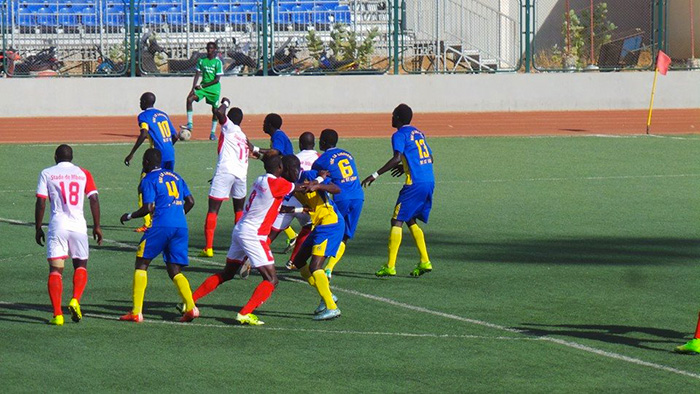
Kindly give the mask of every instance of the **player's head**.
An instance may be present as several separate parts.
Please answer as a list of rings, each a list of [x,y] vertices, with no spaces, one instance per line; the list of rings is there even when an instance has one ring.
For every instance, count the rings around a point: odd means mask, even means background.
[[[162,155],[160,151],[154,148],[148,148],[144,153],[143,157],[142,166],[145,172],[149,172],[159,167],[162,159]]]
[[[140,100],[140,108],[143,110],[153,107],[156,101],[156,95],[151,92],[146,92],[141,95]]]
[[[69,145],[65,144],[61,144],[56,148],[54,158],[56,163],[65,162],[71,162],[73,158],[73,153],[72,149]]]
[[[263,125],[263,131],[267,134],[272,135],[276,131],[280,129],[282,125],[282,120],[281,116],[275,113],[270,113],[265,117]]]
[[[285,179],[291,182],[296,182],[299,178],[300,165],[300,161],[298,157],[294,155],[286,155],[282,157],[282,163],[284,170],[282,176]]]
[[[405,125],[410,124],[413,115],[412,110],[408,105],[404,104],[399,104],[394,110],[392,114],[392,127],[399,128]]]
[[[215,55],[218,48],[218,46],[216,42],[211,41],[206,44],[206,49],[208,58],[213,59]]]
[[[278,177],[282,174],[283,170],[282,158],[278,155],[273,156],[266,156],[262,158],[266,172]]]
[[[307,131],[307,132],[302,133],[299,138],[299,149],[302,150],[313,150],[315,145],[315,138],[313,134],[313,133]]]
[[[338,141],[338,135],[336,131],[332,129],[326,129],[321,132],[319,143],[319,148],[324,151],[325,151],[336,146]]]
[[[241,123],[243,118],[243,113],[241,109],[237,107],[232,107],[228,112],[228,118],[236,125],[240,126]]]

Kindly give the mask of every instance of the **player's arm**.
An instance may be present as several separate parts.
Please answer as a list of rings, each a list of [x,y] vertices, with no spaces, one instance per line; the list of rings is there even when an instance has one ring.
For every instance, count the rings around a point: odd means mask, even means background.
[[[187,195],[184,199],[184,211],[186,215],[190,210],[191,210],[195,203],[193,196],[190,194],[191,195]]]
[[[200,71],[198,66],[195,72],[193,79],[192,90],[191,88],[190,94],[193,94],[195,90],[201,89],[201,86],[198,85],[198,81],[200,76]],[[198,61],[198,65],[199,67],[199,62]]]
[[[311,192],[316,191],[322,191],[327,192],[333,194],[338,194],[342,192],[339,187],[333,183],[323,183],[313,182],[306,185],[306,189]]]
[[[88,197],[91,211],[93,219],[93,238],[98,242],[96,243],[101,246],[103,237],[101,228],[100,223],[100,217],[101,215],[98,194],[94,193]]]
[[[207,83],[202,84],[200,87],[201,88],[205,88],[216,84],[219,83],[220,79],[220,75],[216,75],[214,79],[211,81]]]
[[[286,206],[282,205],[280,209],[280,213],[307,213],[310,211],[308,207],[300,207]]]
[[[155,202],[150,202],[152,203],[143,204],[138,210],[131,213],[124,213],[120,219],[120,223],[123,224],[128,221],[135,218],[140,218],[153,213],[155,209]]]
[[[45,235],[42,228],[44,213],[45,212],[46,198],[42,196],[37,196],[35,206],[35,242],[41,246],[44,246],[45,239]]]
[[[127,156],[124,161],[125,166],[129,166],[131,161],[132,160],[135,153],[143,143],[148,137],[148,129],[144,128],[142,128],[141,127],[139,136],[138,136],[136,141],[130,152]]]
[[[228,98],[224,97],[221,101],[221,105],[217,108],[212,110],[218,121],[221,125],[225,124],[227,121],[226,111],[230,105],[230,101]]]
[[[397,167],[401,162],[401,153],[395,150],[393,157],[386,162],[383,166],[374,173],[369,176],[362,181],[361,186],[366,187],[370,185],[382,174]]]

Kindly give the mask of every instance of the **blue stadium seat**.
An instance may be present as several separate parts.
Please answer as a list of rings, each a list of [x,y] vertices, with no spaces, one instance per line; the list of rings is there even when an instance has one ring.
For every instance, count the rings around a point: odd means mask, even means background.
[[[69,5],[59,9],[58,14],[58,25],[64,28],[76,28],[78,25],[78,19],[76,14],[79,10],[73,7],[68,3],[66,4]]]
[[[316,28],[320,30],[324,30],[328,29],[330,22],[330,12],[324,7],[320,5],[316,5],[312,8],[311,13],[312,21]]]
[[[340,5],[335,7],[334,12],[334,22],[341,24],[351,24],[352,18],[351,12],[349,6],[345,5]]]
[[[81,24],[86,27],[87,30],[94,30],[100,25],[98,19],[97,12],[95,8],[91,6],[82,9],[80,13]]]
[[[291,14],[292,22],[298,30],[303,30],[310,21],[310,15],[307,9],[306,9],[301,5],[297,5],[291,10]]]
[[[157,26],[162,24],[163,22],[162,14],[157,11],[156,7],[146,7],[142,12],[142,20],[144,24],[149,25],[153,25]]]
[[[46,8],[43,7],[35,12],[36,22],[37,25],[43,28],[52,28],[57,27],[57,12],[48,7]]]
[[[22,6],[17,9],[16,15],[16,24],[23,30],[31,27],[36,26],[36,22],[34,13],[32,9],[27,6]]]
[[[184,26],[186,17],[181,6],[179,5],[174,5],[167,11],[166,16],[166,23],[172,27],[177,27]]]
[[[232,7],[230,12],[229,19],[232,25],[240,27],[247,25],[247,14],[242,6],[238,5]]]
[[[104,19],[106,25],[112,27],[120,27],[125,25],[125,16],[127,13],[127,8],[122,4],[115,3],[105,8]]]
[[[215,26],[224,26],[227,22],[226,11],[218,6],[213,6],[208,11],[208,21],[210,25]]]
[[[195,4],[190,13],[192,26],[195,28],[202,28],[208,24],[207,17],[207,10],[209,9],[208,5],[200,4]]]

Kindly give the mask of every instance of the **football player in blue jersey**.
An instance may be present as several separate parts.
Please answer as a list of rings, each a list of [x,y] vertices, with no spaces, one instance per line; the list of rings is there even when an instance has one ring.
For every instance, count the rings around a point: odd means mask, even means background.
[[[402,237],[402,225],[406,222],[418,248],[420,259],[419,264],[411,271],[411,276],[419,276],[431,271],[432,266],[428,256],[424,233],[417,224],[417,219],[427,224],[432,203],[435,181],[433,171],[433,154],[422,132],[410,124],[413,115],[410,107],[405,104],[401,104],[394,109],[392,116],[392,127],[396,128],[396,132],[392,136],[393,156],[382,167],[362,181],[362,186],[368,187],[383,173],[390,171],[396,176],[406,174],[406,182],[399,194],[391,221],[391,228],[388,247],[389,253],[387,264],[375,273],[378,277],[396,276],[395,264]]]
[[[341,193],[334,195],[333,199],[345,223],[343,240],[335,257],[330,257],[324,272],[330,279],[335,266],[343,256],[348,240],[353,238],[357,226],[364,202],[364,192],[361,185],[354,157],[349,152],[336,147],[338,140],[338,133],[331,129],[326,129],[321,132],[319,143],[319,148],[324,152],[312,165],[312,170],[327,171],[331,182],[340,188]]]
[[[188,281],[181,271],[183,267],[188,265],[188,228],[185,216],[194,205],[194,200],[184,180],[175,172],[159,168],[162,158],[159,150],[151,148],[144,153],[143,168],[147,173],[140,183],[143,194],[143,204],[137,211],[123,214],[120,223],[149,214],[153,214],[153,225],[143,235],[137,249],[133,285],[133,309],[119,319],[124,321],[143,322],[142,312],[144,295],[147,283],[147,270],[151,260],[162,253],[168,274],[175,285],[185,305],[184,313],[180,321],[188,322],[199,316],[199,312],[194,303],[190,286]]]
[[[147,138],[152,148],[158,149],[161,153],[162,161],[159,165],[161,169],[174,170],[175,159],[174,145],[178,138],[177,134],[173,125],[168,115],[164,112],[153,107],[156,101],[156,96],[150,92],[146,92],[141,95],[140,100],[140,107],[142,111],[138,116],[137,121],[140,129],[140,133],[135,143],[130,152],[124,160],[124,165],[129,166],[132,159],[135,153]],[[143,232],[151,226],[151,216],[147,214],[144,218],[144,225],[134,230],[137,232]],[[142,197],[140,189],[139,192],[139,207],[142,206]],[[146,173],[142,168],[141,178],[142,180]]]

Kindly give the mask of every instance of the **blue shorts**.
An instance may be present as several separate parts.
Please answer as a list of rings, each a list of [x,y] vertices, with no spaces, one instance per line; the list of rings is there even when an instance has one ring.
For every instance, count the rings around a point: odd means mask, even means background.
[[[188,266],[188,229],[183,227],[151,227],[143,235],[137,249],[137,257],[151,260],[162,253],[164,262],[184,266]]]
[[[364,201],[363,199],[349,199],[345,200],[334,200],[340,214],[343,218],[345,222],[345,231],[344,236],[349,239],[353,238],[358,224]]]
[[[427,223],[432,206],[433,192],[435,187],[434,183],[417,183],[410,185],[404,185],[399,194],[392,219],[404,222],[414,219],[418,219]]]
[[[312,255],[316,256],[335,257],[343,239],[345,226],[341,217],[339,217],[339,222],[334,224],[314,226],[314,228],[304,242],[301,248],[310,247],[312,251]]]

